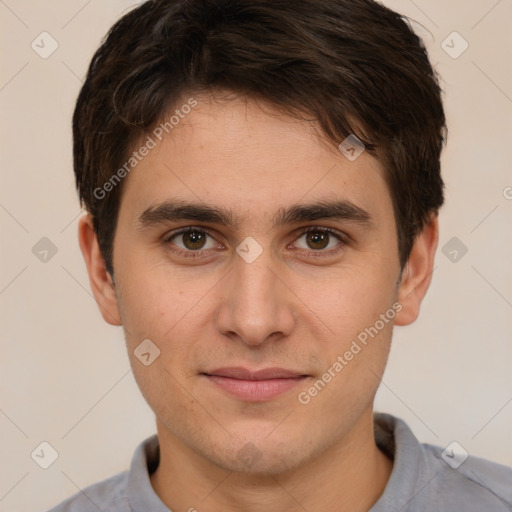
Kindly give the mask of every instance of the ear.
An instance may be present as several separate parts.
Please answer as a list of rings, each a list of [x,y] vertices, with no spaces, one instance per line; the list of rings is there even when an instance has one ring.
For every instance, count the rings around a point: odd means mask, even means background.
[[[86,264],[92,291],[104,320],[108,323],[112,325],[118,326],[122,325],[121,318],[119,312],[115,287],[112,277],[106,270],[105,261],[101,253],[98,242],[96,233],[94,229],[92,215],[88,213],[79,220],[78,235],[80,248]]]
[[[395,325],[408,325],[414,322],[418,317],[421,303],[429,287],[432,277],[435,252],[437,248],[439,236],[438,229],[438,216],[433,214],[430,221],[416,237],[407,263],[403,271],[400,285],[398,291],[398,302],[402,305],[402,309],[398,312],[395,318]]]

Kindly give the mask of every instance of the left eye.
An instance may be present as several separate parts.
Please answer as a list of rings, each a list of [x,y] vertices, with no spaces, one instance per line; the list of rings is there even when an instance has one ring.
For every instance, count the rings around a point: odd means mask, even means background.
[[[329,231],[318,229],[313,229],[302,234],[295,244],[299,248],[309,250],[319,251],[333,248],[341,242],[341,237]]]

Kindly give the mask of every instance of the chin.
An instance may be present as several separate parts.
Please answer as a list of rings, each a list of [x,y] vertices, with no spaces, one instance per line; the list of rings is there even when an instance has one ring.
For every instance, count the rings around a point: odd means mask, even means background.
[[[226,470],[247,475],[251,475],[264,477],[275,476],[291,471],[302,465],[308,456],[307,447],[302,446],[289,435],[271,440],[262,436],[252,438],[245,433],[242,440],[241,436],[224,446],[208,447],[208,453],[203,455],[213,463]]]

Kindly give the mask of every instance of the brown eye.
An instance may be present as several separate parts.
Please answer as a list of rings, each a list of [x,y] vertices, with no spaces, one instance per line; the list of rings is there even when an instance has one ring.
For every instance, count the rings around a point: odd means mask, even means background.
[[[183,243],[186,248],[192,250],[198,250],[203,248],[205,244],[206,240],[206,234],[196,231],[192,231],[183,234],[182,237]]]
[[[329,233],[319,232],[315,232],[313,231],[306,234],[306,242],[310,248],[315,250],[324,249],[328,246],[330,237]]]
[[[304,232],[302,234],[295,243],[297,248],[302,249],[319,252],[327,252],[326,249],[332,249],[338,246],[344,246],[343,241],[341,236],[326,229],[315,228]]]
[[[167,238],[167,241],[182,250],[190,252],[211,249],[216,246],[215,242],[209,234],[201,230],[195,229],[189,229],[187,230],[183,230],[173,234]]]

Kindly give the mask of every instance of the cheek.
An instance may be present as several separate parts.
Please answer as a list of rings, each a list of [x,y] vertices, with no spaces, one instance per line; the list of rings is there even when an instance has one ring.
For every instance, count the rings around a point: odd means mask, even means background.
[[[346,340],[361,330],[371,325],[392,306],[395,296],[395,288],[394,284],[396,276],[388,272],[377,272],[368,264],[362,268],[343,269],[336,275],[330,275],[328,279],[315,283],[318,285],[299,288],[298,296],[305,297],[304,301],[335,334]]]
[[[130,339],[144,337],[153,338],[162,340],[168,337],[175,329],[179,329],[181,323],[186,322],[189,316],[197,307],[207,285],[196,281],[192,282],[178,275],[172,276],[170,268],[145,268],[143,263],[127,266],[125,274],[119,277],[123,284],[119,299],[120,309],[123,322]]]
[[[364,268],[345,270],[336,277],[325,282],[321,292],[316,287],[308,298],[308,304],[321,320],[330,328],[322,342],[321,338],[313,350],[319,350],[316,355],[322,361],[325,378],[331,381],[316,404],[320,407],[332,407],[334,402],[336,409],[340,411],[362,407],[373,397],[385,367],[389,352],[393,323],[397,310],[394,305],[394,275],[378,266],[365,265]]]
[[[195,358],[196,344],[200,330],[196,324],[204,313],[194,294],[185,293],[185,287],[176,286],[162,279],[158,272],[141,272],[130,273],[129,286],[124,289],[121,300],[123,323],[128,354],[135,379],[144,397],[159,417],[167,417],[166,414],[190,414],[193,407],[193,401],[183,389],[183,385],[193,368],[190,367],[190,360]],[[151,340],[150,345],[144,340]],[[143,356],[149,352],[150,356]]]
[[[168,393],[170,388],[174,389],[173,396],[180,396],[180,391],[177,382],[181,382],[198,371],[194,364],[201,359],[202,345],[207,333],[211,331],[211,304],[214,293],[207,294],[213,285],[210,280],[194,279],[180,275],[172,275],[169,268],[153,268],[144,270],[142,266],[135,266],[136,270],[130,272],[127,286],[124,287],[120,298],[120,307],[127,347],[134,374],[140,387],[153,395],[153,399],[145,397],[152,403]],[[137,359],[138,347],[147,338],[157,347],[158,358],[147,368]]]

